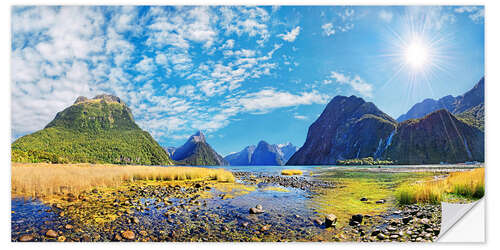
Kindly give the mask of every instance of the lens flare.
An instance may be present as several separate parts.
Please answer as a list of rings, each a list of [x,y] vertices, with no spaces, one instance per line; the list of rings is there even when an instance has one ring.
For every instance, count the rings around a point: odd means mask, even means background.
[[[412,70],[419,70],[427,64],[428,56],[429,56],[429,52],[425,44],[424,44],[419,40],[415,40],[417,41],[412,41],[406,48],[404,52],[404,55],[406,63],[410,66]]]

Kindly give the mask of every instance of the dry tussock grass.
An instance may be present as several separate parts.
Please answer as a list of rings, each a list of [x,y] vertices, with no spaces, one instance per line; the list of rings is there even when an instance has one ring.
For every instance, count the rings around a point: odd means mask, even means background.
[[[12,175],[11,179],[13,196],[42,197],[56,194],[71,193],[76,195],[83,191],[92,189],[98,187],[109,187],[118,186],[126,182],[130,182],[142,180],[161,181],[215,180],[221,182],[234,182],[234,177],[231,172],[223,169],[214,169],[194,167],[160,167],[138,166],[125,166],[106,164],[71,164],[59,165],[42,163],[36,164],[30,164],[12,163]]]

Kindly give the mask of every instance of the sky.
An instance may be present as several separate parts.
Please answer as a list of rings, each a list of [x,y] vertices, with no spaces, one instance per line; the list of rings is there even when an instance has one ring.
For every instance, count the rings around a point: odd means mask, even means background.
[[[380,109],[395,119],[422,99],[464,94],[484,75],[484,8],[480,6],[189,6],[124,7],[120,6],[66,6],[62,7],[40,6],[22,7],[11,9],[11,67],[12,139],[40,130],[55,117],[56,113],[71,105],[78,96],[92,97],[102,93],[116,95],[127,103],[140,127],[148,132],[163,146],[181,146],[191,134],[199,130],[205,132],[209,144],[222,155],[238,151],[261,140],[276,144],[288,142],[301,147],[305,141],[308,128],[319,116],[328,102],[337,95],[355,95],[375,104]]]

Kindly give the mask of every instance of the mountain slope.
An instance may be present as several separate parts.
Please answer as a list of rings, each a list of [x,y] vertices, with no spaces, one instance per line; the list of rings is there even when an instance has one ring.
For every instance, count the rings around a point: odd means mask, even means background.
[[[448,111],[444,109],[434,112],[418,120],[412,119],[399,124],[391,142],[383,156],[385,158],[396,160],[398,164],[434,164],[442,162],[455,163],[470,161],[484,161],[484,133],[478,129],[459,120]]]
[[[484,132],[484,104],[482,103],[469,109],[463,112],[456,115],[457,118],[466,123],[479,129]]]
[[[130,109],[117,97],[109,95],[100,95],[90,99],[79,97],[73,105],[58,113],[54,119],[44,129],[18,139],[12,143],[12,161],[25,162],[49,162],[56,163],[79,162],[130,164],[161,165],[168,165],[174,163],[162,147],[145,131],[141,130],[134,120]]]
[[[256,147],[255,145],[251,145],[246,147],[241,151],[236,153],[230,154],[223,158],[232,166],[241,166],[250,165],[253,153]]]
[[[414,119],[421,118],[430,113],[436,111],[440,109],[445,109],[449,111],[453,114],[458,114],[484,103],[484,77],[477,82],[472,89],[468,91],[464,94],[460,96],[454,97],[450,95],[442,98],[438,100],[430,99],[426,99],[423,101],[414,105],[407,113],[402,115],[396,120],[400,122],[410,119]]]
[[[311,165],[315,164],[328,165],[336,164],[336,160],[358,158],[373,156],[378,157],[385,148],[386,143],[391,140],[391,134],[395,129],[397,124],[395,120],[388,115],[379,110],[373,103],[367,102],[360,98],[353,96],[349,97],[341,96],[336,96],[328,104],[320,116],[309,128],[305,144],[288,160],[287,165]]]
[[[250,165],[270,165],[277,166],[284,165],[285,162],[284,162],[282,157],[277,146],[276,145],[272,145],[264,141],[260,141],[254,151],[251,160]]]
[[[173,153],[172,159],[186,165],[202,165],[209,166],[228,165],[227,161],[223,158],[214,150],[210,146],[206,141],[204,134],[200,130],[188,139],[186,143],[180,147],[175,149]]]

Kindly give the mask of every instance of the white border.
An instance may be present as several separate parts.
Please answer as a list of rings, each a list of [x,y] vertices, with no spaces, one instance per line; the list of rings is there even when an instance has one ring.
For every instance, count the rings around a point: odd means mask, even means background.
[[[500,1],[461,1],[443,0],[439,1],[427,0],[410,1],[380,0],[376,1],[362,0],[351,1],[345,0],[328,1],[324,0],[303,1],[297,0],[280,1],[272,0],[204,0],[187,1],[173,0],[167,1],[93,0],[81,1],[75,0],[57,1],[53,0],[39,1],[19,0],[15,1],[2,1],[0,9],[2,35],[1,44],[1,57],[0,74],[2,78],[0,96],[0,117],[2,117],[1,142],[2,183],[4,183],[0,199],[2,206],[1,214],[2,218],[1,232],[0,236],[5,247],[12,247],[24,249],[38,248],[42,249],[67,248],[129,249],[136,248],[171,248],[194,249],[204,248],[217,249],[249,248],[268,249],[312,248],[317,249],[324,249],[329,248],[342,249],[383,247],[388,249],[415,248],[429,247],[434,248],[467,249],[479,247],[493,247],[500,241],[495,228],[500,227],[498,197],[498,182],[495,178],[500,178],[500,161],[494,156],[498,149],[500,126],[498,115],[500,87],[499,89],[500,79],[499,75],[500,69],[499,59],[500,55],[500,41],[498,32],[500,28]],[[202,5],[222,5],[226,4],[245,5],[482,5],[486,6],[485,30],[486,40],[485,50],[486,66],[486,158],[487,165],[486,188],[487,197],[486,201],[487,223],[486,236],[487,244],[452,244],[436,243],[426,244],[398,243],[382,244],[334,243],[228,243],[221,244],[215,243],[171,243],[141,244],[97,243],[71,244],[14,244],[10,242],[10,167],[9,162],[10,138],[10,5],[59,5],[61,4],[70,5]]]

